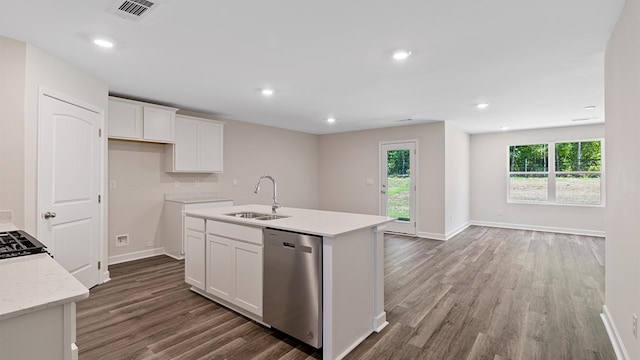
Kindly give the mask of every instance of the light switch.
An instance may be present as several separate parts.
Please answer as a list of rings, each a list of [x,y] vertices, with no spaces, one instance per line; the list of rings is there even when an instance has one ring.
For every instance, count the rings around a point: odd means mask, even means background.
[[[111,190],[115,190],[117,188],[117,184],[116,180],[110,180],[109,183],[109,189]]]
[[[232,183],[234,185],[232,186],[237,186],[238,184],[238,180],[236,179],[234,179]]]
[[[373,185],[373,179],[366,179],[366,185]]]

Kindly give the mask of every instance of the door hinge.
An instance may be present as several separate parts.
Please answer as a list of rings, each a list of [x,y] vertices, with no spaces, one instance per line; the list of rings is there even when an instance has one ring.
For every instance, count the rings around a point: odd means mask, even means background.
[[[98,195],[98,202],[100,205],[101,201],[101,195]]]
[[[99,138],[100,137],[102,137],[102,129],[98,129]]]
[[[101,268],[101,261],[98,261],[98,270],[102,269]]]

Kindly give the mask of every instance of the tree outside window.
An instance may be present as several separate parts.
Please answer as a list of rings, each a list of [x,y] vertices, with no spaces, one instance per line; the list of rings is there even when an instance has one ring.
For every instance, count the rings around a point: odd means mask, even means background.
[[[515,202],[552,202],[570,204],[598,205],[602,203],[602,156],[601,141],[560,142],[547,144],[515,145],[509,147],[509,200]]]

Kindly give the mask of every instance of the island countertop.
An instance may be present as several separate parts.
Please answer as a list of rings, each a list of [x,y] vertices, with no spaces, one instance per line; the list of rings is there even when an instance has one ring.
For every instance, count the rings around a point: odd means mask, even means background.
[[[0,321],[35,311],[83,299],[89,297],[89,290],[85,287],[50,256],[45,253],[0,260],[0,271],[3,275],[0,279]]]
[[[274,220],[260,220],[229,216],[225,214],[240,212],[254,212],[266,214],[272,214],[271,206],[265,205],[243,205],[228,207],[187,210],[183,213],[187,215],[202,218],[265,228],[273,228],[330,237],[334,237],[348,232],[384,224],[395,220],[395,218],[383,216],[305,209],[284,207],[277,209],[276,215],[288,217]]]

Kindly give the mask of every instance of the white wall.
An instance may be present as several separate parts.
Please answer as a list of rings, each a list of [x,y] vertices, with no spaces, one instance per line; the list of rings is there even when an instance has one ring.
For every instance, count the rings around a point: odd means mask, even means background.
[[[604,235],[605,207],[596,207],[561,205],[521,204],[507,203],[508,183],[508,158],[507,153],[509,145],[556,141],[592,139],[604,138],[604,125],[579,126],[523,131],[515,131],[485,134],[476,134],[471,136],[471,219],[473,223],[500,226],[600,235]]]
[[[0,195],[0,210],[11,210],[13,214],[12,222],[20,228],[24,227],[24,199],[25,191],[24,178],[25,160],[24,145],[25,141],[24,132],[24,113],[26,44],[21,42],[0,36],[0,136]]]
[[[605,62],[606,145],[607,202],[606,225],[605,313],[616,334],[613,343],[620,344],[619,348],[627,354],[626,359],[640,359],[640,343],[632,334],[632,313],[640,315],[640,159],[640,109],[637,104],[640,97],[640,0],[627,0],[607,48]]]
[[[162,226],[161,219],[165,193],[215,193],[219,196],[232,198],[237,205],[255,203],[271,205],[272,199],[272,187],[270,182],[263,182],[260,193],[254,194],[253,189],[260,176],[267,174],[276,177],[278,188],[278,201],[285,207],[317,208],[318,167],[317,160],[318,143],[317,136],[303,133],[224,119],[225,123],[224,132],[224,172],[220,174],[182,174],[166,173],[164,167],[165,145],[159,144],[113,140],[109,140],[109,179],[117,182],[117,188],[109,191],[109,257],[147,250],[146,239],[155,238],[155,247],[162,247]],[[122,234],[130,234],[130,245],[125,247],[115,247],[115,237]],[[204,114],[189,112],[179,112],[193,116],[213,118]],[[180,181],[180,188],[175,188],[175,181]],[[200,187],[195,187],[195,180],[200,181]],[[232,184],[237,179],[237,186]]]
[[[470,136],[453,125],[446,123],[445,126],[445,214],[444,218],[445,222],[445,237],[448,239],[468,226],[470,213]]]
[[[441,122],[325,135],[320,136],[319,145],[319,208],[325,210],[372,214],[379,214],[380,184],[379,144],[381,141],[418,140],[418,197],[416,202],[418,216],[417,223],[419,236],[444,239],[445,233],[444,216],[445,212],[444,187],[445,172],[444,168],[445,154],[445,125]],[[367,179],[373,179],[373,185],[366,185]]]

